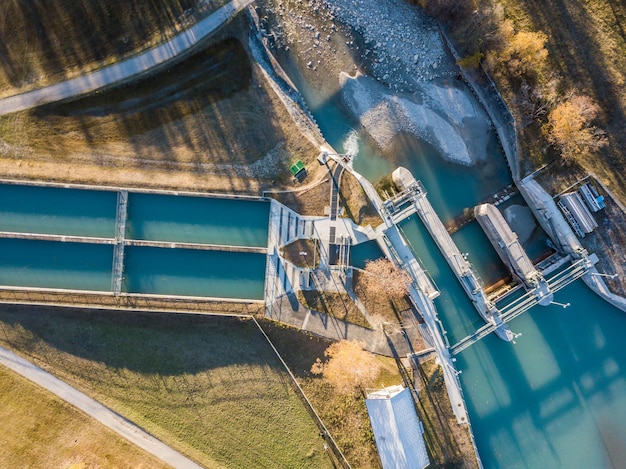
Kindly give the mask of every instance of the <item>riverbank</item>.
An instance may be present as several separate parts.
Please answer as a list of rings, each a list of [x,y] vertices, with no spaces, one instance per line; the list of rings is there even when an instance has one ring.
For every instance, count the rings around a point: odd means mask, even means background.
[[[309,165],[317,156],[317,146],[301,136],[301,131],[282,99],[278,96],[248,47],[249,27],[245,14],[241,13],[214,35],[203,50],[167,71],[139,83],[67,103],[62,103],[0,117],[0,176],[7,178],[118,186],[129,186],[258,195],[266,188],[292,188],[288,167],[299,158],[310,168],[308,182],[318,177],[318,165]]]
[[[473,165],[485,159],[490,123],[482,107],[469,99],[464,83],[458,79],[458,70],[439,33],[436,23],[402,1],[382,2],[368,1],[358,5],[346,0],[316,0],[304,4],[268,1],[260,2],[260,13],[264,20],[274,52],[300,86],[310,87],[315,93],[303,91],[314,108],[327,100],[338,100],[357,126],[361,127],[385,156],[393,160],[394,142],[400,133],[408,133],[431,145],[447,161],[463,165]],[[380,30],[389,31],[389,37],[381,37]]]

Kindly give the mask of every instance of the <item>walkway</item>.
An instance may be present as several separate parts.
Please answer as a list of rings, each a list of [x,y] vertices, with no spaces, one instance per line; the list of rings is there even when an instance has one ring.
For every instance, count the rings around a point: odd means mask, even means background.
[[[160,66],[189,51],[243,9],[253,2],[253,0],[233,0],[217,10],[206,18],[162,44],[146,51],[140,53],[121,62],[110,65],[76,78],[42,88],[37,89],[0,100],[0,115],[12,113],[49,103],[74,97],[93,92],[104,87],[114,85],[148,73]]]
[[[108,408],[45,371],[10,351],[0,346],[0,363],[6,366],[15,372],[53,393],[90,416],[129,441],[151,454],[174,467],[179,468],[202,469],[200,466],[155,438]]]

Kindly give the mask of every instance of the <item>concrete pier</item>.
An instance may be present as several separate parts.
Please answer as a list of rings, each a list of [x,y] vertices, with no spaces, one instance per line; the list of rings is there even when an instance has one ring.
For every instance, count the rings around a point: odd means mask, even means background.
[[[34,233],[10,232],[0,231],[0,238],[24,239],[31,240],[47,241],[66,242],[80,243],[103,244],[114,244],[115,240],[110,238],[78,236]]]
[[[155,247],[160,248],[182,249],[186,249],[210,251],[217,251],[240,252],[266,254],[268,249],[264,247],[242,246],[221,245],[180,242],[157,241],[147,240],[125,240],[123,245],[128,246]]]
[[[534,266],[520,242],[517,236],[511,229],[499,210],[493,204],[483,204],[475,207],[474,211],[476,218],[498,255],[514,277],[523,284],[526,291],[533,291],[538,298],[538,303],[544,306],[548,306],[554,297],[547,283],[541,274]]]
[[[122,284],[124,264],[124,247],[127,217],[128,197],[128,191],[122,190],[118,192],[117,201],[116,217],[115,236],[115,244],[113,256],[112,279],[112,290],[115,295],[120,295],[122,288]]]

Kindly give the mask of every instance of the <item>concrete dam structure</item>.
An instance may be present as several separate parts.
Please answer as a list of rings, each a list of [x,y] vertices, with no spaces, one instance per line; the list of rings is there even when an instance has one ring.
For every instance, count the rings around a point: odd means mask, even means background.
[[[483,204],[475,207],[474,212],[476,219],[486,234],[498,255],[505,264],[515,279],[523,285],[526,290],[534,292],[540,305],[545,306],[549,305],[553,299],[553,294],[547,282],[541,273],[536,269],[519,241],[517,234],[512,230],[496,206],[489,204]]]

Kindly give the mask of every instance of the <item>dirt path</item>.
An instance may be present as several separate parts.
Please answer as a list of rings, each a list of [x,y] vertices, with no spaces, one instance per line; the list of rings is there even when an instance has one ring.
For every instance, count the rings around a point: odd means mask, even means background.
[[[116,413],[45,371],[10,351],[0,346],[0,363],[33,382],[55,394],[139,447],[176,468],[185,468],[200,469],[201,467],[192,461],[142,430]]]
[[[254,0],[232,0],[228,4],[220,8],[203,20],[163,44],[125,60],[79,77],[0,100],[0,115],[21,111],[44,104],[70,98],[94,91],[109,85],[126,81],[135,76],[147,73],[159,66],[188,51],[200,41],[215,31],[227,21],[252,2]]]

